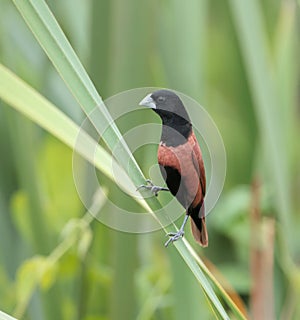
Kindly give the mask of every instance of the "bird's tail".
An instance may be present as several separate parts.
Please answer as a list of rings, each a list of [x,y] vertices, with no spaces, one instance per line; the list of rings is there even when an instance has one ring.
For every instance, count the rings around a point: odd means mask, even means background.
[[[207,247],[208,245],[208,236],[205,219],[204,210],[204,203],[203,203],[199,213],[199,210],[192,210],[192,212],[190,212],[191,220],[191,227],[193,235],[196,241],[203,247]]]

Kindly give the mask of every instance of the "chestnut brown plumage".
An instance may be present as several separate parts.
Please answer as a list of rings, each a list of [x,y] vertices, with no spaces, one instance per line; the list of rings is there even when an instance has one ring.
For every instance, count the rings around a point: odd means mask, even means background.
[[[204,247],[208,245],[208,237],[205,220],[204,198],[206,189],[205,169],[200,148],[192,128],[191,122],[187,112],[181,100],[174,92],[167,90],[158,90],[146,96],[139,104],[149,107],[159,115],[162,121],[162,131],[161,140],[158,149],[158,162],[160,166],[162,174],[170,191],[186,210],[186,215],[183,223],[178,232],[169,234],[170,238],[165,245],[177,240],[184,235],[184,226],[190,215],[191,219],[191,227],[194,238],[200,245]],[[145,186],[157,194],[159,191],[167,189],[154,186]]]

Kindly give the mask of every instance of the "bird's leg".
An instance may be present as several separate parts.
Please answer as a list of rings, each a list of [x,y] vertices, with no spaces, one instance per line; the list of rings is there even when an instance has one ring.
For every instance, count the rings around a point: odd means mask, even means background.
[[[149,190],[156,196],[158,195],[158,192],[163,191],[169,191],[169,189],[167,188],[154,185],[152,181],[149,179],[146,180],[146,185],[141,185],[136,189],[138,190],[143,188]]]
[[[174,242],[175,241],[176,241],[184,236],[184,228],[189,217],[189,216],[190,215],[186,214],[183,222],[178,232],[174,233],[168,233],[167,236],[171,236],[170,237],[166,243],[165,242],[165,247],[168,247],[169,244]]]

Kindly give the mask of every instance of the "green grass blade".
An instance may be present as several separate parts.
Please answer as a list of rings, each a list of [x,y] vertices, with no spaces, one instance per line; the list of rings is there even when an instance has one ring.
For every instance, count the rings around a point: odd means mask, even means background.
[[[192,248],[190,246],[190,250],[188,250],[186,244],[184,244],[188,242],[184,239],[184,241],[178,241],[174,243],[175,246],[184,260],[187,265],[188,265],[191,271],[201,285],[205,293],[223,320],[224,319],[230,319],[225,310],[224,310],[222,305],[215,293],[212,289],[210,284],[208,280],[205,276],[199,265],[191,253]]]
[[[296,157],[295,149],[297,149],[295,142],[297,139],[297,127],[295,114],[297,114],[297,104],[295,100],[298,93],[298,69],[294,67],[298,64],[297,49],[297,39],[298,35],[297,31],[297,4],[293,2],[286,2],[282,2],[274,39],[274,63],[276,70],[276,81],[281,104],[281,120],[283,138],[286,143],[285,149],[287,153],[289,161],[288,168],[291,168],[293,162]]]
[[[220,284],[209,270],[204,263],[193,249],[188,242],[184,239],[185,244],[191,254],[197,262],[203,272],[208,279],[213,283],[219,294],[230,308],[235,315],[237,319],[246,319],[246,318],[232,300],[221,285]]]

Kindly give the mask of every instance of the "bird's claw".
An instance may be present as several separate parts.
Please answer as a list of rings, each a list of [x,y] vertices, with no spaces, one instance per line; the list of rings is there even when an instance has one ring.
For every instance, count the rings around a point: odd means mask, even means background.
[[[146,182],[147,183],[146,185],[142,185],[138,186],[137,191],[143,188],[149,190],[156,196],[158,196],[158,192],[161,191],[169,191],[169,189],[167,188],[154,185],[153,182],[149,179],[147,179]]]
[[[168,247],[169,244],[174,242],[183,237],[184,235],[184,231],[182,230],[177,231],[179,232],[174,233],[170,233],[166,234],[166,236],[170,236],[170,237],[167,242],[166,242],[164,246],[167,247]]]

